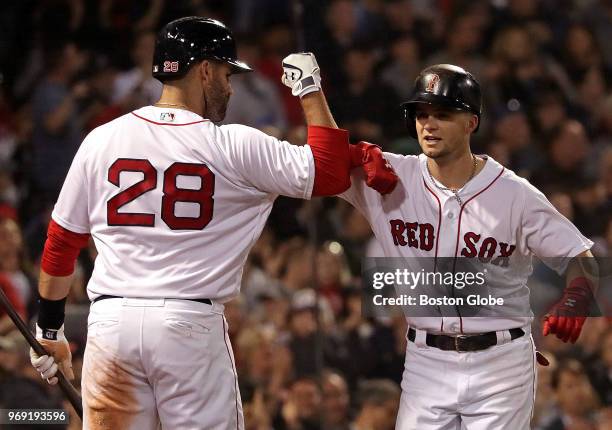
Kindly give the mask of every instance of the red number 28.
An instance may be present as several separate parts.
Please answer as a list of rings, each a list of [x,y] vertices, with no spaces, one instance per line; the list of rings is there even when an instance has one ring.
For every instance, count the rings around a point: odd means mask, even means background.
[[[211,220],[213,215],[215,177],[211,170],[204,164],[181,163],[173,163],[164,173],[161,218],[171,230],[203,230]],[[119,213],[119,209],[157,187],[157,172],[148,160],[140,159],[118,159],[111,166],[108,172],[108,180],[115,186],[120,187],[120,174],[127,171],[139,172],[144,175],[143,179],[112,197],[107,203],[107,221],[109,226],[136,226],[153,227],[155,223],[155,215],[143,213]],[[199,204],[199,217],[180,217],[175,215],[175,206],[177,202],[194,203]],[[188,176],[197,177],[201,179],[200,189],[186,189],[177,187],[177,176]]]

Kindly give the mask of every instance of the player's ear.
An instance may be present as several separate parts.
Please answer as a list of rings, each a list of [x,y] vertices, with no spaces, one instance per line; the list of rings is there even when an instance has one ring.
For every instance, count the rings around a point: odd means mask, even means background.
[[[207,83],[211,81],[212,79],[212,64],[209,60],[205,60],[201,62],[200,62],[198,66],[198,71],[199,77],[202,81]]]
[[[479,121],[479,119],[477,115],[471,115],[467,124],[466,125],[466,132],[470,133],[470,134],[474,132],[476,129],[478,125]]]

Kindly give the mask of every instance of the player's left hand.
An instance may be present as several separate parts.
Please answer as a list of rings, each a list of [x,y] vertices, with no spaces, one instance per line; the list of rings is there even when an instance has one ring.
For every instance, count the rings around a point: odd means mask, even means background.
[[[349,145],[351,161],[351,167],[356,167],[361,166],[365,174],[366,184],[380,193],[384,195],[392,192],[398,183],[399,179],[393,168],[385,158],[380,147],[370,143],[362,141],[354,145]]]
[[[321,90],[321,83],[320,70],[314,54],[307,52],[303,53],[297,53],[291,54],[283,59],[282,64],[284,72],[282,76],[282,83],[291,89],[293,95],[301,98],[310,93]]]
[[[544,318],[543,329],[543,335],[554,334],[564,342],[568,342],[575,343],[580,335],[583,326],[586,320],[593,297],[593,293],[588,281],[582,282],[582,277],[579,282],[573,283],[565,289],[564,294],[560,301],[555,304]]]
[[[52,337],[55,339],[49,339],[48,336],[43,336],[43,331],[37,324],[36,331],[36,338],[49,354],[40,356],[32,349],[30,349],[30,357],[32,365],[50,385],[54,385],[58,383],[57,372],[59,370],[70,380],[75,379],[73,374],[70,347],[64,334],[63,325],[59,330],[55,330]]]

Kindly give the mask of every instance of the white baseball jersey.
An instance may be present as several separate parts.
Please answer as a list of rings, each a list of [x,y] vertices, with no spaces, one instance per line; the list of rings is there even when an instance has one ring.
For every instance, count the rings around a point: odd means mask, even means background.
[[[566,269],[560,257],[573,257],[590,248],[593,243],[582,235],[574,225],[559,213],[539,190],[488,156],[483,169],[459,191],[461,205],[452,192],[441,190],[442,184],[433,183],[426,166],[427,156],[406,156],[384,153],[399,176],[400,182],[391,194],[383,197],[365,184],[361,170],[352,170],[352,187],[340,196],[350,202],[368,219],[385,257],[460,257],[479,258],[488,271],[487,279],[502,287],[506,302],[514,309],[513,317],[497,318],[424,317],[414,318],[407,317],[411,326],[434,333],[461,333],[478,333],[523,327],[532,320],[527,280],[532,271],[532,256],[536,255],[552,268],[560,273]]]
[[[310,199],[314,178],[314,160],[309,146],[296,146],[269,136],[255,129],[240,125],[218,126],[190,111],[149,106],[132,112],[93,130],[84,140],[72,164],[52,216],[60,226],[77,233],[91,233],[99,253],[93,274],[87,288],[90,300],[102,294],[131,297],[156,298],[207,298],[223,302],[238,294],[243,267],[249,251],[260,234],[277,195]]]

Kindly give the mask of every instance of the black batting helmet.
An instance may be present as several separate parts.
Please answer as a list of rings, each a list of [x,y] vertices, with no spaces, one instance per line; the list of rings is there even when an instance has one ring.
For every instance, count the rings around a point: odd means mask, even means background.
[[[229,28],[219,21],[212,19],[192,16],[178,19],[166,24],[158,34],[156,42],[153,63],[153,76],[161,81],[184,76],[187,72],[190,66],[204,59],[214,60],[231,64],[233,73],[240,73],[252,71],[251,67],[237,59],[235,40]]]
[[[458,66],[447,64],[439,64],[425,68],[418,76],[415,81],[415,85],[409,100],[401,105],[409,132],[415,138],[416,134],[414,111],[417,103],[424,103],[473,113],[478,116],[479,122],[475,131],[479,128],[482,105],[482,99],[480,85],[473,75]]]

